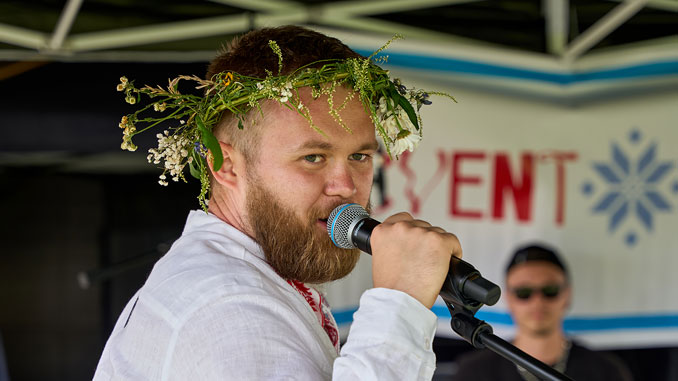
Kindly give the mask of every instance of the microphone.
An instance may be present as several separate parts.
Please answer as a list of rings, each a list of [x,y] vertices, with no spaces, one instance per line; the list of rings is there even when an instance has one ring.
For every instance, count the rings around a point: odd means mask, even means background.
[[[499,286],[483,278],[480,274],[471,264],[453,256],[450,263],[450,269],[440,292],[441,297],[448,303],[459,303],[471,307],[479,307],[480,304],[493,305],[498,301],[501,293]],[[373,230],[380,222],[371,218],[365,209],[355,203],[339,205],[331,213],[327,222],[328,233],[333,243],[338,247],[346,249],[357,248],[371,255],[370,237]]]

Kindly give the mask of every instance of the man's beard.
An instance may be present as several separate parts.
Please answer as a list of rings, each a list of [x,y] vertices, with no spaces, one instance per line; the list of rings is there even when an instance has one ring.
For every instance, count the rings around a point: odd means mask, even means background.
[[[358,249],[349,250],[336,247],[325,232],[318,232],[317,221],[321,218],[326,219],[332,210],[341,203],[322,209],[312,208],[302,221],[294,212],[280,202],[274,194],[268,191],[258,177],[250,176],[250,187],[247,199],[247,209],[248,221],[253,237],[262,248],[269,264],[284,278],[315,284],[328,282],[342,278],[351,272],[359,259],[360,253]]]

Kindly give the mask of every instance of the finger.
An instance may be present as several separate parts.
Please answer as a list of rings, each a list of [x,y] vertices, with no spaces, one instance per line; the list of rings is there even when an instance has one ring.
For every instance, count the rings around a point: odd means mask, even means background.
[[[415,219],[410,222],[412,226],[427,228],[432,228],[433,226],[433,225],[426,221],[422,220],[417,220]]]
[[[390,224],[403,221],[411,221],[415,219],[409,213],[405,212],[400,212],[386,218],[382,223]]]
[[[382,223],[389,225],[403,223],[407,224],[408,226],[422,228],[439,233],[446,233],[446,231],[440,227],[434,226],[430,223],[426,221],[422,220],[414,219],[406,219],[410,215],[404,212],[405,216],[400,216],[400,212],[399,215],[395,215],[388,218]],[[399,218],[405,218],[400,220]]]
[[[434,232],[443,234],[448,233],[447,231],[442,228],[441,228],[437,226],[429,226],[427,229]]]
[[[460,241],[456,235],[452,233],[445,233],[449,235],[449,237],[451,244],[452,251],[452,255],[460,259],[463,257],[463,252]]]
[[[423,220],[415,219],[409,213],[405,212],[400,212],[389,217],[385,219],[382,223],[387,224],[394,224],[404,222],[411,226],[420,227],[433,227],[429,222]]]
[[[428,242],[433,242],[432,246],[440,249],[446,253],[456,257],[461,258],[462,256],[462,250],[460,242],[455,234],[444,231],[436,231],[441,228],[434,227],[434,228],[425,229],[430,233],[435,234],[435,236],[430,236],[428,237],[434,240]]]

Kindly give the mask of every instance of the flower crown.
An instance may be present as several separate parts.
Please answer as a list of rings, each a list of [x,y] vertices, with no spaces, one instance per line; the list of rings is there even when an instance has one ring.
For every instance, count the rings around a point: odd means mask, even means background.
[[[238,121],[238,128],[243,129],[246,114],[256,107],[261,113],[260,104],[261,100],[273,100],[284,106],[297,112],[307,120],[310,127],[323,134],[322,130],[314,124],[309,109],[301,100],[298,89],[304,87],[311,87],[313,100],[327,94],[330,112],[336,122],[350,133],[351,129],[345,124],[338,114],[346,104],[334,105],[333,95],[337,86],[349,86],[356,92],[375,125],[377,133],[381,136],[388,155],[397,157],[406,150],[413,151],[422,137],[421,120],[418,112],[422,105],[432,104],[428,95],[433,94],[454,98],[448,94],[406,88],[398,79],[390,79],[389,72],[376,65],[371,59],[389,46],[391,42],[402,37],[397,35],[367,58],[356,58],[321,60],[301,67],[288,75],[279,75],[283,66],[283,56],[280,48],[275,41],[269,41],[269,46],[278,58],[278,76],[267,70],[266,78],[255,78],[231,72],[218,73],[209,80],[182,75],[170,80],[167,88],[145,86],[137,89],[126,77],[121,77],[116,90],[125,93],[125,101],[130,104],[137,104],[143,95],[148,96],[152,101],[135,112],[122,117],[119,127],[123,129],[123,140],[121,146],[123,150],[135,151],[137,147],[132,141],[132,137],[166,122],[178,121],[178,125],[156,135],[158,139],[158,147],[149,150],[148,161],[157,165],[163,163],[159,183],[164,186],[168,185],[168,177],[174,181],[185,180],[183,170],[188,163],[191,175],[201,180],[201,191],[198,198],[203,209],[207,209],[206,201],[210,185],[206,159],[211,158],[215,171],[221,167],[223,160],[222,152],[218,141],[211,131],[219,122],[224,111],[231,112]],[[204,96],[181,93],[178,89],[180,80],[197,82],[195,89],[204,89]],[[380,63],[386,61],[386,55],[373,60]],[[151,114],[150,108],[162,115]]]

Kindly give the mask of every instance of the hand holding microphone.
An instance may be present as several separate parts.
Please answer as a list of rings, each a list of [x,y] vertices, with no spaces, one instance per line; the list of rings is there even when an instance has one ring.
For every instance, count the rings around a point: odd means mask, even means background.
[[[481,277],[479,272],[470,264],[461,260],[462,252],[459,242],[455,235],[447,232],[424,221],[414,219],[407,213],[399,213],[388,218],[382,223],[370,218],[366,211],[358,204],[345,204],[336,208],[329,216],[327,226],[330,237],[336,246],[349,249],[355,247],[373,255],[373,279],[375,287],[384,287],[405,291],[430,309],[439,293],[446,302],[455,302],[465,305],[495,304],[501,294],[498,286]]]

